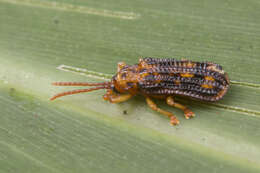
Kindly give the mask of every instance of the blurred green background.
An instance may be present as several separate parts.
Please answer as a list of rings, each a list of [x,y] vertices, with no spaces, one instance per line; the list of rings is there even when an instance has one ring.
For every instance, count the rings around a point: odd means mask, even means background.
[[[205,0],[189,1],[167,0],[162,1],[134,0],[130,1],[108,0],[0,0],[0,172],[159,172],[260,172],[260,61],[260,3],[256,0],[245,1],[241,0]],[[211,61],[222,65],[232,81],[231,87],[224,99],[215,104],[211,104],[187,100],[180,100],[193,110],[197,116],[191,120],[185,120],[182,112],[167,106],[163,101],[157,101],[159,106],[176,114],[181,122],[179,126],[170,126],[168,119],[149,109],[142,97],[136,97],[127,102],[119,104],[111,104],[102,100],[103,90],[65,97],[53,102],[48,101],[50,97],[59,92],[65,91],[72,88],[50,86],[52,81],[86,81],[93,82],[101,80],[74,73],[58,70],[57,67],[63,64],[109,75],[116,73],[117,62],[124,61],[129,64],[136,64],[139,58],[147,56],[183,58],[199,61]]]

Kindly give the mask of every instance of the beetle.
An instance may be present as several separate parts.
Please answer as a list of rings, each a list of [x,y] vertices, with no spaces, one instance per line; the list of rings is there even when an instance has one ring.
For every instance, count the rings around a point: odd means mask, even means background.
[[[96,86],[92,88],[76,90],[60,93],[52,97],[50,100],[55,100],[56,98],[68,95],[102,89],[107,89],[106,93],[103,97],[103,99],[112,103],[116,103],[123,102],[138,94],[143,95],[148,105],[151,109],[169,117],[171,125],[178,125],[179,121],[174,114],[159,108],[151,98],[165,99],[167,104],[180,109],[183,110],[185,118],[189,119],[195,116],[195,115],[190,109],[183,105],[174,101],[173,96],[177,95],[191,98],[203,101],[208,101],[212,102],[220,100],[226,93],[229,87],[230,83],[228,76],[224,71],[220,65],[210,62],[196,62],[188,60],[180,60],[164,58],[154,58],[148,57],[146,58],[141,58],[138,64],[132,65],[128,65],[123,62],[119,62],[117,66],[117,72],[109,82],[96,83],[80,82],[54,82],[53,85],[60,86]]]

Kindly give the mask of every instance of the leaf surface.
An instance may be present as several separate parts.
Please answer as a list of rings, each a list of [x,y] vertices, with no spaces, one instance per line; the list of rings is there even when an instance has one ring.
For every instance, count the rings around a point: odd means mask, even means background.
[[[254,0],[245,2],[240,0],[220,1],[149,1],[143,0],[139,1],[71,0],[0,0],[0,149],[0,172],[143,172],[260,172],[260,152],[260,57],[259,2]],[[128,64],[136,64],[139,58],[145,56],[184,58],[200,61],[211,61],[222,65],[232,81],[231,87],[224,99],[214,104],[179,99],[179,101],[186,104],[197,114],[192,120],[185,120],[181,111],[168,107],[163,101],[156,101],[160,107],[171,111],[177,115],[181,122],[179,126],[170,126],[168,119],[149,109],[141,96],[121,104],[110,104],[102,99],[103,91],[67,96],[50,103],[49,98],[56,93],[68,90],[71,88],[50,86],[52,81],[103,81],[95,78],[99,75],[85,75],[92,71],[100,73],[104,76],[115,74],[117,62],[124,61]],[[63,71],[56,68],[63,64],[76,68],[88,69],[85,74]]]

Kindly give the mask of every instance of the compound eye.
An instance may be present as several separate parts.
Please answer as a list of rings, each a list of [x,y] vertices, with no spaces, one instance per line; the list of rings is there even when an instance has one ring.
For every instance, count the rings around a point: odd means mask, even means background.
[[[115,93],[120,94],[119,90],[118,92],[114,85],[112,86],[111,87],[112,91]]]

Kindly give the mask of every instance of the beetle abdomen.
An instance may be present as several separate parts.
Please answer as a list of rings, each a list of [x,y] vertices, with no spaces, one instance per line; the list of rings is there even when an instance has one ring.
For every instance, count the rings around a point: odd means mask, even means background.
[[[229,86],[229,80],[226,73],[222,69],[220,65],[208,62],[196,62],[185,60],[166,59],[152,58],[142,58],[139,63],[141,79],[138,84],[140,92],[149,95],[180,95],[187,96],[207,101],[216,101],[222,98],[225,94]]]

